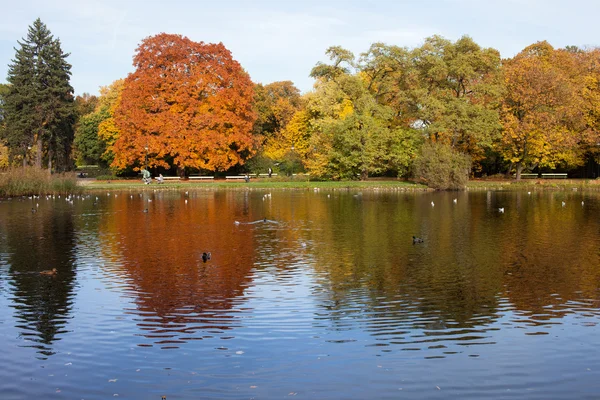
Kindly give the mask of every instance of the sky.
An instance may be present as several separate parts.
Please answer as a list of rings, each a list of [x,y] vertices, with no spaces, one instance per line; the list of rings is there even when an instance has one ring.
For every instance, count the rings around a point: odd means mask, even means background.
[[[318,61],[326,62],[325,50],[330,46],[339,45],[359,55],[376,42],[413,48],[421,45],[425,38],[437,34],[454,41],[464,35],[470,35],[480,46],[498,48],[503,58],[512,57],[525,47],[538,41],[546,40],[556,48],[572,45],[583,47],[600,47],[600,25],[596,20],[600,12],[600,0],[320,0],[68,0],[22,0],[3,5],[0,29],[0,82],[5,84],[8,69],[19,41],[26,37],[28,28],[37,17],[41,18],[53,35],[61,40],[63,52],[71,54],[67,59],[72,65],[72,84],[76,94],[98,94],[99,89],[133,72],[132,59],[137,47],[144,38],[163,32],[183,35],[194,41],[212,43],[222,42],[255,82],[266,84],[276,81],[290,80],[303,92],[311,91],[314,81],[308,74]]]

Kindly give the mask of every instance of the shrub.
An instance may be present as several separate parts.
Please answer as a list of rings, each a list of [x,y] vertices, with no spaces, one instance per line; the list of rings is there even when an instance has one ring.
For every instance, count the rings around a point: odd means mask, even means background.
[[[14,168],[7,170],[0,175],[0,197],[9,197],[31,195],[62,194],[70,194],[82,192],[82,188],[78,186],[75,177],[66,174],[50,175],[47,170],[30,167],[25,168]]]
[[[420,156],[414,161],[414,175],[416,179],[424,183],[429,187],[440,190],[456,189],[464,189],[467,183],[471,167],[471,160],[469,156],[456,151],[447,145],[436,143],[425,143],[421,149]]]

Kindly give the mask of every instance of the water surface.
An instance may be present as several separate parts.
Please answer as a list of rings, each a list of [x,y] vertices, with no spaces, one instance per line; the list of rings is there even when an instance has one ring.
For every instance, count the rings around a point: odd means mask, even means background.
[[[407,193],[391,191],[209,191],[148,190],[143,192],[105,192],[82,198],[26,198],[0,201],[0,388],[3,398],[91,399],[120,398],[232,399],[247,398],[389,399],[504,398],[551,399],[600,398],[600,289],[600,196],[578,192],[543,192]],[[57,268],[57,276],[42,276],[39,271]],[[210,261],[202,262],[202,252],[212,253]],[[425,239],[423,243],[413,244],[412,235]]]

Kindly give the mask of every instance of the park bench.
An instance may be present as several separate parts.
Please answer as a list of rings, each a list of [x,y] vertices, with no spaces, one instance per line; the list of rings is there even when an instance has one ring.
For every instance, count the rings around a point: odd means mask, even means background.
[[[538,174],[536,173],[521,173],[521,175],[520,175],[522,179],[534,179],[538,177]]]
[[[188,179],[193,180],[213,180],[214,178],[214,176],[204,176],[192,175],[188,177],[190,178]]]
[[[545,179],[566,179],[567,177],[567,173],[542,173],[542,178]]]
[[[261,178],[265,177],[269,177],[270,176],[266,173],[260,173],[262,174],[257,174],[257,177],[261,177]],[[273,173],[272,172],[271,177],[273,177],[277,176],[277,173]]]
[[[226,179],[230,180],[231,178],[231,180],[236,179],[242,179],[242,180],[246,178],[246,176],[244,175],[237,175],[233,176],[226,176]]]
[[[176,176],[167,176],[162,178],[164,179],[162,180],[167,181],[171,181],[180,180],[180,177]]]

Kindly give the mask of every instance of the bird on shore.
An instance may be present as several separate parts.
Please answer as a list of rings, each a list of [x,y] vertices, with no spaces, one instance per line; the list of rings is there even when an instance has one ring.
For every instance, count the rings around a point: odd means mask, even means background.
[[[202,258],[203,262],[206,262],[211,259],[211,253],[209,252],[203,252],[202,254]]]
[[[435,205],[433,201],[431,201],[431,206],[434,207]]]
[[[456,205],[457,201],[457,198],[454,198],[453,200],[453,204],[454,202]]]
[[[37,209],[33,208],[31,208],[31,212],[34,213],[38,212],[37,211]]]
[[[583,205],[585,204],[583,200],[581,203],[582,206],[585,206]]]
[[[561,205],[562,203],[562,207],[565,207],[566,206],[566,202],[564,201],[562,201]]]
[[[413,240],[413,244],[419,243],[423,243],[425,241],[421,238],[419,238],[415,236],[412,237]]]
[[[57,274],[57,269],[55,268],[51,269],[53,270],[49,270],[41,271],[40,273],[41,275],[45,275],[52,276]]]
[[[504,213],[504,207],[500,208],[498,208],[499,213]]]
[[[148,208],[146,208],[142,211],[145,213],[148,213]]]

